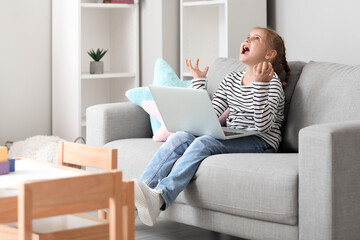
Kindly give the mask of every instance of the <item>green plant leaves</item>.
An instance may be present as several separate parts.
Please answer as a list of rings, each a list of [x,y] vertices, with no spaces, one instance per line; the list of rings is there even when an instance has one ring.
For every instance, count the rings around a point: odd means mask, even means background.
[[[101,49],[100,51],[99,47],[96,51],[96,52],[92,49],[87,52],[91,58],[95,61],[97,61],[97,62],[101,60],[107,52],[108,50]]]

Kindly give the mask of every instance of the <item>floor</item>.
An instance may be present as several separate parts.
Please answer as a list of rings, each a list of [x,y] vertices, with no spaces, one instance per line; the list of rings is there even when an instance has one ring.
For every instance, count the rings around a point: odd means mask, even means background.
[[[137,216],[135,222],[135,240],[247,240],[240,238],[236,237],[218,233],[179,223],[171,221],[165,219],[160,216],[153,227],[150,227],[143,224]],[[97,211],[94,211],[86,213],[93,216],[97,216]]]
[[[246,240],[244,239],[235,237],[227,235],[209,231],[191,226],[169,221],[160,217],[156,223],[154,227],[149,227],[141,223],[141,221],[137,218],[135,222],[135,239],[138,240]]]

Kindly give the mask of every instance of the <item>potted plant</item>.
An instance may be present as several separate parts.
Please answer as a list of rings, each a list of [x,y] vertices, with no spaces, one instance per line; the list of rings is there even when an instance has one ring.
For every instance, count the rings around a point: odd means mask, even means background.
[[[95,61],[91,61],[90,64],[90,74],[103,74],[104,72],[104,65],[102,61],[100,61],[104,56],[107,52],[108,50],[101,49],[101,51],[99,48],[95,51],[92,49],[86,53],[90,54],[88,55]]]

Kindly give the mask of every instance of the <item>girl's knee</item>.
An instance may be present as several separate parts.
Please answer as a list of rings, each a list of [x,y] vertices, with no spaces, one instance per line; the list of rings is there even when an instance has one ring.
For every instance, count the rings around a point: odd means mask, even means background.
[[[183,131],[180,131],[173,134],[168,138],[166,142],[181,143],[190,141],[191,143],[195,138],[196,137],[191,134]]]
[[[216,139],[210,136],[205,135],[197,138],[193,141],[188,150],[190,154],[190,152],[196,156],[197,155],[204,157],[205,157],[218,153],[219,149],[219,145],[222,145]]]
[[[193,144],[195,144],[199,146],[208,147],[214,144],[216,144],[216,139],[210,136],[206,135],[198,137],[194,140]]]

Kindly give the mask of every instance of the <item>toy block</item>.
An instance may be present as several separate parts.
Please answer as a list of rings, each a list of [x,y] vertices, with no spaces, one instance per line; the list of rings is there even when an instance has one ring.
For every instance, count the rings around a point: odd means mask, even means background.
[[[15,159],[8,158],[10,159],[8,159],[9,163],[9,172],[14,172],[15,170]]]
[[[7,174],[9,173],[10,166],[9,165],[9,161],[5,160],[7,161],[1,161],[0,164],[0,175]]]
[[[7,147],[3,146],[0,146],[0,161],[7,161]]]

